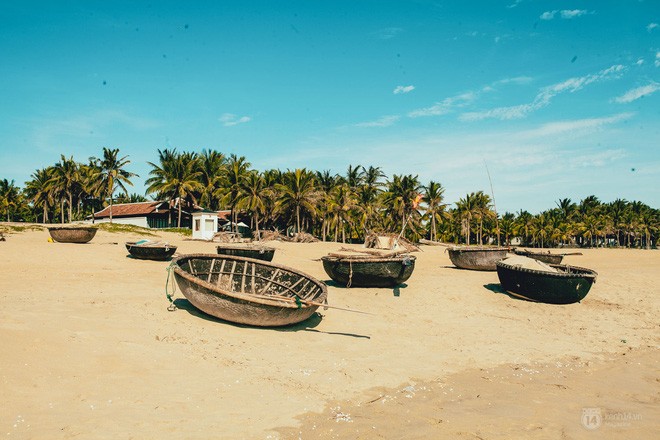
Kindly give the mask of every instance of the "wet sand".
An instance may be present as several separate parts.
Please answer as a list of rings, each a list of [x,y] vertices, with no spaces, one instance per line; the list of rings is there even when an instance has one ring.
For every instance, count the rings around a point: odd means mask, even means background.
[[[371,316],[328,309],[293,328],[263,329],[228,324],[198,312],[177,292],[178,310],[169,313],[165,290],[168,263],[129,259],[123,242],[145,238],[177,244],[179,253],[215,252],[215,243],[188,240],[165,232],[153,237],[100,231],[88,245],[49,243],[47,230],[6,234],[7,241],[0,243],[0,336],[3,342],[0,370],[3,398],[0,404],[0,433],[8,438],[50,439],[71,438],[299,438],[379,438],[453,437],[458,438],[655,438],[658,431],[660,294],[657,279],[660,257],[659,251],[612,249],[584,250],[582,256],[567,256],[565,262],[597,270],[599,279],[581,304],[555,306],[514,299],[500,291],[497,273],[455,270],[443,247],[424,246],[417,256],[415,272],[405,285],[395,289],[344,288],[329,283],[329,304],[371,312]],[[294,267],[322,280],[329,281],[318,258],[341,247],[335,243],[267,243],[277,248],[274,262]],[[589,430],[581,421],[583,408],[600,410],[601,425]],[[607,425],[622,414],[634,418],[627,427]]]

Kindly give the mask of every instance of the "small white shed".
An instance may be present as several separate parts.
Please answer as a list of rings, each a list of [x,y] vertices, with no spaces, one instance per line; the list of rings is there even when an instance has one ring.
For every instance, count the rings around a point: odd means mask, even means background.
[[[205,210],[192,213],[192,235],[193,239],[212,240],[218,229],[218,213],[214,211],[207,211]]]

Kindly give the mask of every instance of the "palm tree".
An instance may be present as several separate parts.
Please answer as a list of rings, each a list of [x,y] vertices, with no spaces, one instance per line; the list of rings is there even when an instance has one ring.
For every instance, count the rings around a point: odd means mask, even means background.
[[[332,174],[328,169],[323,171],[318,171],[315,173],[316,181],[316,186],[320,193],[318,212],[322,219],[321,232],[322,240],[325,242],[328,234],[328,219],[329,211],[328,207],[330,194],[333,189],[338,185],[340,180],[343,180],[336,174]]]
[[[68,201],[68,217],[70,223],[72,220],[73,197],[75,189],[75,185],[79,182],[79,165],[74,161],[72,157],[68,159],[62,154],[60,161],[53,168],[52,177],[49,184],[49,188],[60,198],[61,220],[64,224],[64,204]]]
[[[385,213],[388,217],[388,221],[393,230],[399,224],[403,233],[408,219],[413,220],[411,227],[416,228],[416,224],[417,218],[412,218],[416,212],[419,216],[419,213],[414,205],[422,187],[418,180],[418,176],[408,175],[394,175],[392,180],[388,182],[386,191],[382,194],[382,203]]]
[[[239,157],[232,153],[226,163],[224,173],[222,177],[222,186],[216,191],[216,195],[222,195],[221,203],[230,206],[231,214],[231,221],[236,232],[238,231],[236,205],[241,194],[241,185],[249,172],[251,164],[243,156]]]
[[[521,239],[522,243],[526,245],[530,243],[529,237],[531,236],[533,224],[533,216],[529,212],[524,210],[520,210],[514,222],[514,234]]]
[[[19,188],[14,184],[14,180],[9,181],[6,179],[2,179],[0,182],[0,206],[6,215],[7,221],[11,221],[11,208],[17,208],[20,200],[20,195]]]
[[[282,175],[283,182],[276,185],[279,195],[276,206],[279,212],[287,212],[294,211],[295,215],[296,230],[298,233],[302,231],[301,224],[301,213],[306,212],[312,219],[317,213],[317,203],[322,195],[315,185],[315,175],[303,168],[292,171],[288,171]]]
[[[203,187],[200,197],[200,205],[205,206],[214,211],[219,208],[219,200],[215,195],[220,187],[225,169],[226,158],[223,154],[214,150],[203,150],[198,157],[198,170],[200,174],[199,178],[200,182]]]
[[[335,231],[334,236],[336,243],[338,240],[339,233],[341,230],[342,240],[344,244],[346,240],[346,232],[345,225],[352,227],[352,213],[357,207],[356,201],[353,192],[346,182],[334,188],[327,199],[327,208],[331,216],[331,222],[334,226]]]
[[[121,189],[124,193],[128,193],[125,184],[133,186],[130,177],[139,177],[137,174],[127,171],[123,168],[130,163],[127,156],[118,158],[119,149],[110,149],[103,146],[103,159],[90,158],[90,161],[94,163],[98,169],[95,175],[100,193],[102,199],[109,198],[110,204],[110,209],[109,222],[112,223],[112,210],[114,197],[114,193],[117,189]]]
[[[43,211],[43,223],[48,223],[48,211],[50,206],[54,203],[53,194],[49,187],[49,182],[52,177],[52,167],[36,170],[31,176],[31,180],[26,182],[25,193],[29,201],[31,201],[35,207],[41,207]]]
[[[197,170],[197,159],[195,154],[191,153],[177,153],[176,150],[158,150],[160,165],[148,162],[152,169],[149,174],[152,176],[146,182],[147,186],[146,194],[155,193],[166,195],[170,198],[170,203],[178,198],[178,216],[177,227],[181,227],[182,207],[184,200],[191,199],[195,203],[194,191],[201,190],[201,185],[198,179],[200,173]]]
[[[265,214],[270,193],[270,189],[266,185],[266,181],[258,171],[254,170],[247,174],[245,178],[241,180],[239,194],[237,202],[237,208],[245,209],[251,214],[255,221],[257,239],[260,238],[259,224],[261,215]]]
[[[465,198],[460,198],[458,202],[456,202],[456,208],[461,220],[461,230],[465,235],[465,243],[469,246],[471,237],[471,227],[472,219],[477,216],[478,210],[477,200],[475,198],[475,192],[467,194]]]
[[[439,182],[430,181],[429,185],[424,187],[423,199],[422,200],[426,205],[426,211],[425,216],[430,219],[430,238],[433,242],[437,240],[437,223],[450,218],[449,214],[446,210],[448,206],[447,204],[443,203],[445,190]]]

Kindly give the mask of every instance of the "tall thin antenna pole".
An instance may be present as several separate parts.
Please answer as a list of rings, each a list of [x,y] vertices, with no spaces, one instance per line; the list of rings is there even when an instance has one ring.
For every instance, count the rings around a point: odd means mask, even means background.
[[[497,244],[499,248],[500,244],[500,235],[499,222],[496,205],[493,187],[491,177],[488,169],[487,164],[484,159],[484,165],[485,165],[489,181],[491,190],[491,194],[493,199],[493,203],[496,216],[496,220],[497,240]]]

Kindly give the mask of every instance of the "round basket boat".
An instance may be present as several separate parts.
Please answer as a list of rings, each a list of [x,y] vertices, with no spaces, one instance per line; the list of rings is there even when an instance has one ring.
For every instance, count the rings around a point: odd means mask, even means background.
[[[177,251],[177,246],[173,246],[168,244],[156,244],[133,242],[126,242],[125,244],[126,248],[131,256],[138,259],[163,261],[169,259]]]
[[[231,322],[263,327],[282,326],[299,323],[310,317],[327,299],[327,288],[325,284],[306,274],[295,269],[261,260],[222,255],[202,254],[193,254],[175,258],[171,264],[176,281],[183,294],[193,306],[210,315]]]
[[[348,287],[392,287],[400,284],[409,279],[414,270],[416,257],[408,255],[379,258],[344,258],[333,256],[322,256],[323,268],[333,281]]]
[[[526,250],[514,249],[515,254],[535,259],[542,262],[550,264],[560,264],[563,258],[564,254],[554,254],[547,252],[546,253],[540,252],[534,252]]]
[[[452,263],[457,267],[463,269],[486,271],[496,271],[496,262],[505,258],[509,248],[503,247],[474,247],[466,246],[464,247],[456,247],[448,248],[449,256]]]
[[[230,243],[228,244],[223,244],[216,247],[218,254],[234,256],[257,259],[265,261],[272,261],[275,252],[275,248],[251,243],[238,243],[234,244]]]
[[[515,296],[534,301],[553,304],[569,304],[581,301],[587,294],[596,281],[597,273],[590,269],[566,265],[552,264],[548,265],[557,272],[531,269],[508,263],[504,260],[496,263],[498,276],[503,289]]]
[[[63,226],[61,227],[49,227],[48,229],[51,237],[54,241],[62,243],[86,243],[92,240],[98,229],[97,227],[89,226]]]

